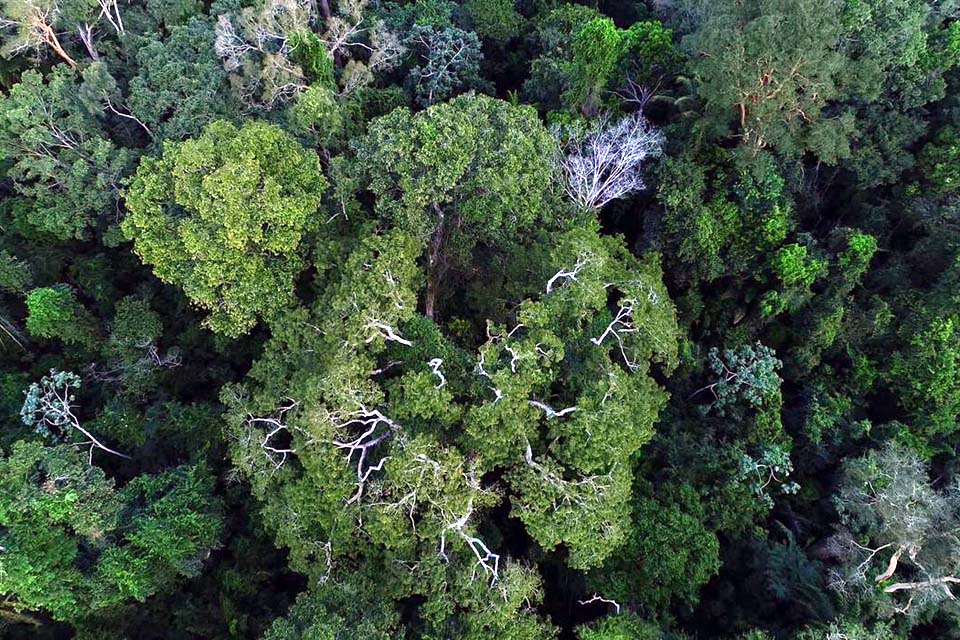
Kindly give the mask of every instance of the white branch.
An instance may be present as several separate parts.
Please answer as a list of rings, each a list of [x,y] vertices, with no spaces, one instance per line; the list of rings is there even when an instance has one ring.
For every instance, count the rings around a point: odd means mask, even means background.
[[[558,138],[566,135],[570,138],[561,144],[558,160],[559,168],[566,179],[564,187],[568,197],[584,209],[598,210],[611,201],[622,198],[635,191],[646,188],[641,170],[643,163],[649,159],[661,156],[664,139],[662,133],[648,123],[641,113],[624,117],[612,125],[606,117],[600,119],[586,132],[557,131]]]
[[[491,586],[496,583],[498,577],[500,556],[492,552],[480,538],[468,534],[465,529],[473,513],[473,498],[469,498],[466,513],[451,524],[447,525],[441,534],[439,550],[440,557],[445,561],[450,561],[445,551],[447,531],[452,531],[465,542],[477,559],[474,569],[473,580],[476,576],[476,568],[481,568],[490,576]],[[476,479],[472,478],[473,483],[476,484]]]
[[[389,325],[377,319],[370,319],[363,328],[375,330],[377,332],[365,338],[365,343],[369,344],[379,337],[385,340],[397,342],[406,346],[412,346],[412,343],[396,333],[395,329]]]
[[[588,605],[592,603],[597,601],[614,606],[617,614],[619,614],[621,610],[621,605],[617,601],[610,599],[604,598],[597,594],[595,594],[588,600],[579,600],[578,603],[582,605]]]
[[[330,442],[337,448],[347,452],[347,463],[351,462],[354,454],[358,454],[356,471],[357,487],[355,494],[348,500],[347,504],[359,501],[362,496],[366,483],[373,472],[381,471],[389,456],[385,456],[375,463],[370,463],[367,458],[371,451],[399,430],[399,425],[377,410],[369,410],[362,406],[359,410],[341,416],[336,413],[329,418],[336,431],[345,434],[343,439],[335,439]]]
[[[563,277],[566,280],[576,281],[579,273],[589,262],[587,254],[580,253],[574,266],[571,270],[562,269],[549,279],[546,285],[546,294],[550,294],[557,280]]]
[[[545,413],[548,420],[562,417],[578,410],[576,406],[566,408],[558,411],[549,406],[544,403],[534,400],[529,401],[530,406],[541,409]]]
[[[443,362],[442,358],[433,358],[427,363],[431,368],[433,374],[438,377],[439,381],[435,388],[439,389],[445,386],[447,382],[440,368]]]
[[[633,323],[633,313],[636,302],[630,298],[622,301],[617,314],[598,338],[591,338],[591,342],[600,347],[608,335],[613,335],[618,343],[621,354],[628,367],[632,370],[636,369],[640,366],[627,354],[623,339],[623,334],[634,333],[638,332]]]

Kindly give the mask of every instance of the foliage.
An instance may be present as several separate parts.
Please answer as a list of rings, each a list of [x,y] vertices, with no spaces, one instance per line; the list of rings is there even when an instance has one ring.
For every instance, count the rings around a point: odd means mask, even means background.
[[[728,406],[738,404],[741,398],[756,409],[762,407],[779,395],[780,379],[776,372],[782,365],[772,350],[758,342],[756,345],[743,345],[736,349],[725,349],[722,354],[715,346],[708,354],[708,364],[717,380],[705,389],[712,392],[715,398],[713,405],[720,414],[724,416]]]
[[[0,579],[0,587],[13,611],[46,611],[57,620],[75,620],[103,608],[115,606],[129,599],[142,600],[187,576],[196,575],[209,551],[216,543],[222,525],[216,500],[211,495],[210,477],[198,468],[173,470],[157,476],[142,476],[118,492],[99,468],[87,464],[82,454],[70,446],[44,447],[36,443],[19,442],[0,465],[0,521],[3,527],[4,570]]]
[[[692,59],[691,69],[711,120],[724,129],[735,123],[745,145],[760,148],[774,145],[781,153],[796,154],[809,149],[831,164],[850,153],[843,143],[853,133],[850,117],[830,118],[820,116],[828,101],[844,96],[845,57],[837,50],[843,33],[836,6],[805,0],[800,2],[771,1],[723,2],[715,5],[696,30],[683,41],[684,49],[703,53]]]
[[[660,630],[657,626],[643,620],[631,613],[625,613],[621,615],[606,616],[596,623],[578,629],[578,639],[583,640],[654,640],[661,637]]]
[[[168,36],[163,40],[151,39],[137,49],[138,72],[130,81],[128,106],[131,112],[146,124],[154,141],[158,144],[165,140],[178,141],[200,135],[207,124],[220,118],[230,117],[236,111],[232,101],[224,101],[223,97],[227,89],[226,75],[214,53],[207,44],[214,37],[211,21],[195,16],[184,24],[172,27]]]
[[[704,526],[704,510],[696,493],[690,486],[666,487],[644,491],[633,500],[632,532],[613,560],[589,575],[588,582],[591,589],[622,604],[648,611],[662,610],[674,599],[692,604],[696,604],[698,591],[719,569],[719,545],[716,535]]]
[[[505,41],[517,36],[524,22],[522,16],[516,11],[514,0],[468,0],[464,5],[476,32],[481,38],[488,38],[498,41]]]
[[[407,83],[418,104],[428,106],[450,98],[466,90],[484,87],[479,72],[482,55],[480,44],[476,34],[453,27],[438,29],[432,27],[415,25],[407,38],[407,45],[417,56],[420,63],[411,69]]]
[[[422,638],[426,640],[553,639],[879,640],[958,637],[960,318],[960,0],[672,0],[579,3],[551,0],[0,0],[0,636],[15,638]]]
[[[957,495],[953,487],[939,492],[931,486],[925,466],[916,454],[895,444],[889,444],[883,449],[846,462],[842,487],[835,500],[842,524],[834,543],[842,561],[841,567],[832,572],[831,586],[846,597],[880,599],[900,613],[915,616],[945,600],[952,599],[951,588],[960,558],[956,541]]]
[[[282,308],[293,299],[293,281],[301,270],[304,236],[316,228],[315,212],[326,185],[316,158],[275,126],[251,122],[240,129],[221,121],[209,125],[201,137],[181,143],[167,143],[162,158],[144,158],[125,198],[130,214],[121,224],[126,238],[134,240],[136,252],[161,280],[180,285],[191,300],[211,313],[206,322],[215,331],[235,337],[250,330],[258,318]]]
[[[65,338],[69,341],[73,334],[71,330],[75,321],[74,307],[75,301],[70,291],[64,288],[39,288],[30,291],[26,300],[28,311],[26,326],[32,336],[46,338]]]
[[[128,149],[118,149],[104,134],[96,118],[80,100],[76,72],[62,65],[57,67],[46,77],[35,71],[28,71],[3,99],[0,109],[0,155],[16,160],[7,172],[23,201],[17,207],[26,223],[59,240],[85,237],[98,218],[113,210],[121,179],[136,152]]]

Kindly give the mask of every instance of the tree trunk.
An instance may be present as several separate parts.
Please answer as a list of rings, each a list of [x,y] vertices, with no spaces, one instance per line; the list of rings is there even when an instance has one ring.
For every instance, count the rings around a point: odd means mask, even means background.
[[[73,68],[76,69],[78,65],[66,52],[62,47],[52,27],[44,22],[40,17],[35,17],[33,21],[34,26],[40,30],[43,35],[44,40],[57,54]]]
[[[35,626],[41,626],[42,623],[40,619],[34,617],[23,613],[8,609],[5,603],[0,609],[0,618],[15,624],[27,624]]]
[[[425,316],[434,320],[437,295],[448,266],[444,253],[444,249],[449,235],[449,223],[439,205],[435,202],[432,207],[438,218],[438,224],[429,242],[427,267],[427,286],[425,298]]]

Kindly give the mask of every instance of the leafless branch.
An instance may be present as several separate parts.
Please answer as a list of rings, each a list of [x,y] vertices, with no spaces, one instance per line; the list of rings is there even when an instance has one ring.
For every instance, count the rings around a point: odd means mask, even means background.
[[[591,127],[585,131],[568,130],[555,130],[560,142],[560,151],[557,156],[558,167],[565,178],[564,188],[571,200],[584,209],[598,210],[611,201],[622,198],[635,191],[645,188],[642,166],[647,160],[661,155],[664,141],[663,133],[649,124],[642,114],[636,112],[612,124],[607,117],[602,117]]]

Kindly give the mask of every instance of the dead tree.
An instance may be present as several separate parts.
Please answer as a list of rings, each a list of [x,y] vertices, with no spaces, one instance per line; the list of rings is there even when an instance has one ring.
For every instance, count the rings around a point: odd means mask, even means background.
[[[560,146],[557,158],[560,172],[564,178],[564,188],[569,198],[581,208],[598,210],[611,201],[625,197],[631,193],[646,188],[642,168],[646,161],[661,155],[664,141],[663,134],[655,128],[638,112],[611,123],[609,117],[603,116],[587,129],[568,128],[555,130]]]

